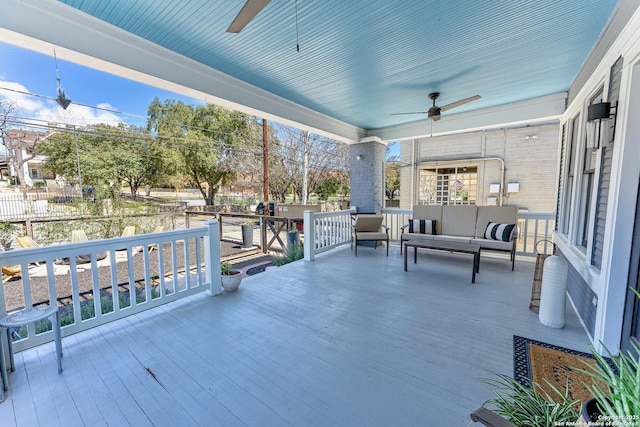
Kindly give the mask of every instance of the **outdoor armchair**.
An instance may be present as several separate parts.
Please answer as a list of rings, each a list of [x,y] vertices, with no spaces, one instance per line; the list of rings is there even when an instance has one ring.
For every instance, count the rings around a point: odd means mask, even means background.
[[[382,224],[384,217],[381,215],[358,215],[352,225],[352,235],[351,246],[353,249],[353,244],[355,240],[355,256],[357,256],[358,241],[385,241],[387,248],[387,255],[388,257],[389,245],[389,240],[388,227]]]

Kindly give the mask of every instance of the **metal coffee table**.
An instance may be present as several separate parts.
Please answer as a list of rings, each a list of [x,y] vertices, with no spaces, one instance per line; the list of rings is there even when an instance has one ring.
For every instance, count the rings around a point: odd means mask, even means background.
[[[475,283],[475,276],[479,271],[480,255],[481,249],[479,244],[462,242],[454,242],[435,240],[424,238],[416,238],[408,241],[404,244],[407,249],[404,252],[404,270],[407,271],[407,259],[408,247],[414,247],[414,264],[417,263],[417,248],[439,250],[452,252],[473,254],[474,256],[472,272],[472,283]]]

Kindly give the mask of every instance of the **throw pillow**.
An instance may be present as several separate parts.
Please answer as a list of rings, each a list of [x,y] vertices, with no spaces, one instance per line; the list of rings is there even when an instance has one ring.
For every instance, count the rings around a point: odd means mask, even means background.
[[[485,231],[484,236],[485,239],[497,240],[507,242],[511,240],[512,235],[515,228],[515,224],[503,224],[499,223],[489,222]]]
[[[428,234],[436,234],[435,229],[436,220],[412,219],[409,222],[409,233]]]

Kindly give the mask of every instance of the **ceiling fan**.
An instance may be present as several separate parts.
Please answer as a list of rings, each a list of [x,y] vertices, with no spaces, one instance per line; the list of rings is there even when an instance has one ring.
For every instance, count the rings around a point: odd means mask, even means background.
[[[467,103],[481,98],[481,95],[476,95],[453,102],[440,107],[436,105],[436,99],[440,96],[440,92],[433,92],[428,95],[429,99],[433,100],[433,104],[428,111],[418,112],[396,113],[391,115],[416,114],[427,114],[428,118],[432,119],[433,121],[437,121],[441,119],[441,112],[449,110]]]
[[[244,28],[248,24],[255,18],[270,1],[271,0],[247,0],[242,8],[231,24],[226,31],[230,33],[240,33]]]

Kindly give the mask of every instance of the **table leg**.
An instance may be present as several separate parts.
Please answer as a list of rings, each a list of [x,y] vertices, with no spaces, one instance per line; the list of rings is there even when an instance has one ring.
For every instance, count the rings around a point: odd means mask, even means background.
[[[415,246],[414,249],[414,264],[418,263],[417,262],[417,246]]]
[[[475,283],[476,269],[477,257],[475,253],[474,256],[472,271],[472,283]]]
[[[405,245],[404,256],[404,271],[407,271],[407,253],[409,249]]]

